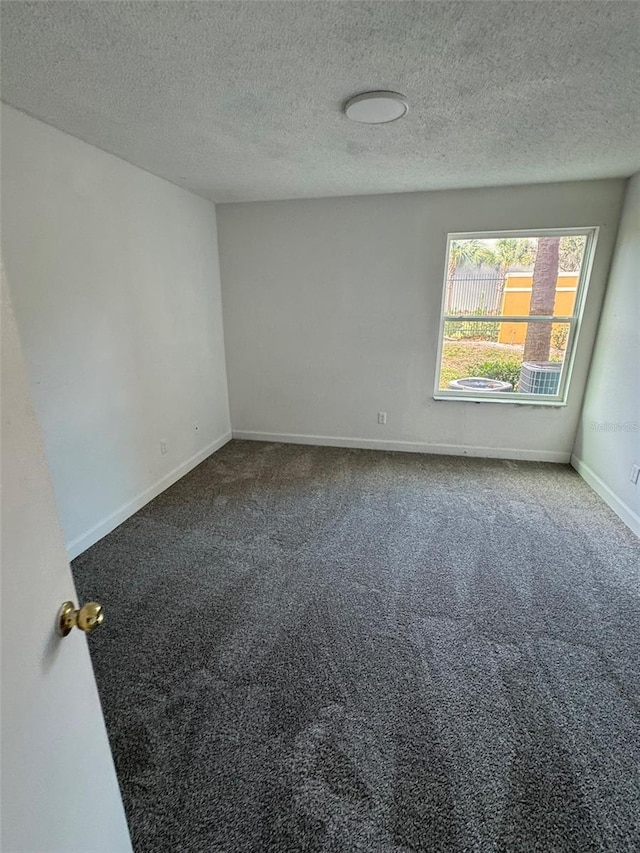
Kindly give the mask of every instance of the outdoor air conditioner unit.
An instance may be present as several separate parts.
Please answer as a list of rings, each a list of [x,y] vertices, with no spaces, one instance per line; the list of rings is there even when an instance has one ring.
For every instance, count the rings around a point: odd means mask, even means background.
[[[524,362],[521,369],[518,391],[522,393],[556,395],[558,391],[562,366],[561,362],[550,362]]]

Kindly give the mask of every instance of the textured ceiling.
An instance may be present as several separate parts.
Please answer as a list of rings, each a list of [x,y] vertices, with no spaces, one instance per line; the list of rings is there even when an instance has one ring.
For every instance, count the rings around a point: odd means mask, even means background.
[[[640,169],[640,4],[633,2],[364,2],[250,2],[2,2],[1,8],[2,40],[2,100],[88,142],[215,201],[330,196],[626,176]],[[341,112],[342,103],[352,94],[373,88],[392,89],[408,96],[410,112],[401,122],[375,127],[352,124]]]

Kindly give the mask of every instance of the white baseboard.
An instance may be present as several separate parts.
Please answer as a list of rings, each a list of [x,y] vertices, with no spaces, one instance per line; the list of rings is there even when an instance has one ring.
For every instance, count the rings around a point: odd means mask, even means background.
[[[570,460],[570,453],[566,452],[468,446],[387,440],[296,434],[267,433],[251,431],[233,430],[233,439],[326,446],[395,451],[430,454],[435,454],[531,461],[541,461],[567,464]]]
[[[103,519],[84,533],[67,544],[68,559],[72,560],[110,532],[198,465],[213,453],[231,440],[232,436],[230,431],[195,454],[131,500],[122,505],[107,517]]]
[[[574,454],[571,457],[571,464],[575,470],[636,535],[640,538],[640,516],[636,513],[612,491],[610,487],[582,460]]]

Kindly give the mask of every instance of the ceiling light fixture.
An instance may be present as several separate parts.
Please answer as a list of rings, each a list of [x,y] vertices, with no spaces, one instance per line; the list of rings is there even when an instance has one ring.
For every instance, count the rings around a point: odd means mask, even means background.
[[[407,114],[408,106],[405,96],[395,92],[387,91],[371,91],[354,96],[345,103],[344,110],[348,118],[357,122],[369,124],[385,124],[396,120]]]

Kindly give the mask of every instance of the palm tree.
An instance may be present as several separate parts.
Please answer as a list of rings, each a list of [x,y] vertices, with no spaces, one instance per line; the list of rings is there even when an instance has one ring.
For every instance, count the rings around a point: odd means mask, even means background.
[[[452,279],[460,266],[469,265],[478,267],[485,263],[491,263],[493,257],[493,253],[482,241],[475,239],[468,239],[466,240],[455,240],[451,242],[450,246],[448,262],[448,280]]]
[[[533,316],[538,315],[553,315],[555,302],[559,260],[559,253],[560,237],[539,237],[533,273],[531,301],[529,314]],[[550,353],[552,323],[528,323],[524,350],[523,361],[548,361]]]
[[[515,266],[520,266],[529,267],[533,262],[533,247],[531,241],[527,238],[503,238],[496,241],[496,245],[493,254],[493,264],[498,267],[501,277],[504,278],[507,272]]]
[[[527,267],[533,264],[534,248],[529,238],[503,238],[496,241],[492,263],[498,270],[498,287],[500,301],[504,292],[507,274],[515,266]]]

